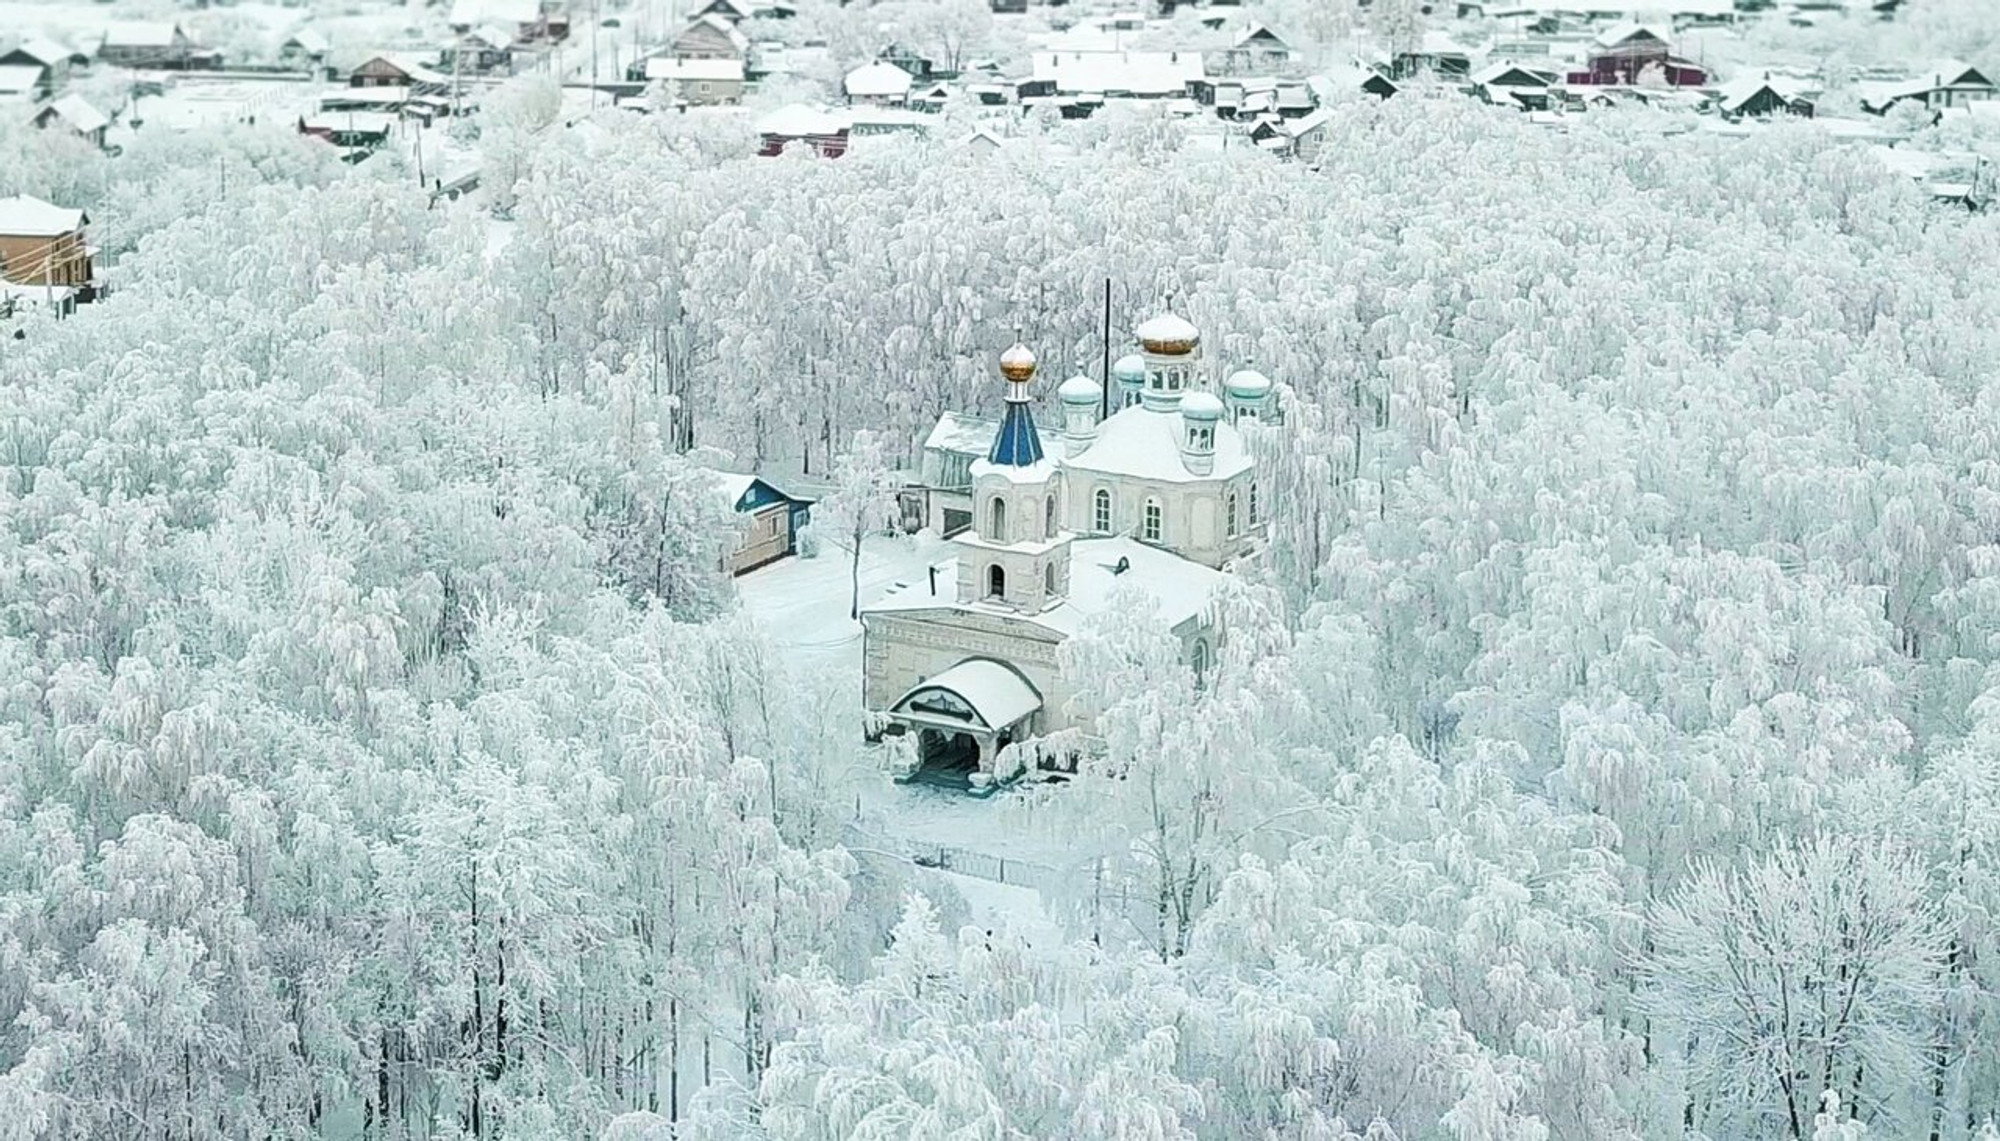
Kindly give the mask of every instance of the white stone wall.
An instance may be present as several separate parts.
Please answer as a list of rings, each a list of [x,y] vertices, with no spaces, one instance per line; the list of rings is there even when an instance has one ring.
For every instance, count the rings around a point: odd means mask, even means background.
[[[1071,693],[1059,676],[1056,660],[1059,635],[1026,623],[999,617],[944,611],[907,615],[868,615],[864,630],[864,704],[869,710],[884,711],[918,683],[975,656],[1003,661],[1021,672],[1043,697],[1043,710],[1031,724],[1032,733],[1046,733],[1072,726],[1063,712]]]
[[[1162,545],[1206,566],[1217,567],[1248,547],[1253,530],[1248,523],[1248,498],[1254,470],[1228,479],[1157,483],[1071,469],[1068,475],[1068,488],[1063,507],[1069,528],[1083,534],[1096,530],[1094,498],[1099,487],[1111,490],[1113,498],[1113,533],[1141,538],[1143,505],[1149,497],[1159,499],[1162,509]],[[1233,490],[1238,498],[1237,535],[1227,535],[1226,496]]]

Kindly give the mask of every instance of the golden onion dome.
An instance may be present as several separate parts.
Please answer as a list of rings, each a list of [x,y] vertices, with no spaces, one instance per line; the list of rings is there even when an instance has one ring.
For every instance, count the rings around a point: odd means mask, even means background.
[[[1192,353],[1199,344],[1200,336],[1196,327],[1183,318],[1170,313],[1155,317],[1141,324],[1134,332],[1146,352],[1162,356],[1184,356]]]
[[[1025,383],[1032,379],[1036,371],[1037,363],[1034,353],[1024,344],[1018,342],[1002,354],[999,361],[1000,372],[1007,381],[1014,383]]]

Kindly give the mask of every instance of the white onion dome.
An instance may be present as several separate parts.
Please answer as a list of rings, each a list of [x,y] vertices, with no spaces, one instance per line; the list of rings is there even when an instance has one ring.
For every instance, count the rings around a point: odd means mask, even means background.
[[[1190,420],[1216,421],[1223,418],[1225,411],[1223,402],[1211,393],[1204,391],[1193,391],[1181,396],[1179,408],[1183,417]]]
[[[1093,405],[1098,403],[1102,396],[1102,389],[1096,382],[1086,375],[1080,373],[1062,382],[1057,391],[1058,397],[1064,404],[1083,405]]]
[[[1199,345],[1200,335],[1198,329],[1184,318],[1168,313],[1150,319],[1138,326],[1135,333],[1146,352],[1164,356],[1184,356],[1190,354]]]
[[[1000,373],[1011,383],[1025,383],[1033,378],[1037,367],[1037,361],[1035,355],[1025,344],[1017,343],[1001,354],[999,362]]]
[[[1124,385],[1139,386],[1144,384],[1146,377],[1146,367],[1143,358],[1137,354],[1128,354],[1121,357],[1114,363],[1112,371],[1115,379]]]
[[[1252,367],[1246,367],[1228,376],[1224,383],[1225,390],[1231,395],[1243,398],[1260,398],[1269,394],[1274,384],[1269,377]]]

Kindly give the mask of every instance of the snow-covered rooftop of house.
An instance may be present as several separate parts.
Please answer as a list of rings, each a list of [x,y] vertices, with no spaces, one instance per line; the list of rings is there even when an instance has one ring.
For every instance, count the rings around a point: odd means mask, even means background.
[[[306,27],[297,30],[286,40],[286,46],[294,47],[307,54],[323,54],[331,50],[331,44],[325,34],[314,28]]]
[[[44,108],[44,112],[52,112],[76,132],[89,134],[109,126],[111,118],[79,94],[69,93],[54,100]]]
[[[1517,71],[1534,78],[1545,84],[1553,83],[1557,76],[1544,68],[1534,67],[1511,60],[1501,60],[1489,64],[1473,73],[1469,78],[1470,83],[1482,85],[1491,83],[1505,76],[1509,73]]]
[[[938,594],[931,593],[927,576],[896,584],[883,597],[862,607],[863,614],[949,610],[1012,618],[1067,636],[1076,632],[1087,619],[1108,609],[1113,588],[1122,583],[1136,587],[1157,601],[1160,617],[1172,628],[1204,613],[1225,573],[1124,536],[1074,540],[1072,544],[1069,595],[1063,602],[1039,614],[1023,614],[1002,603],[989,601],[959,602],[954,591],[959,569],[956,557],[938,564]],[[1121,559],[1126,562],[1126,571],[1116,571]]]
[[[69,58],[72,53],[69,49],[47,38],[35,37],[26,40],[9,50],[24,54],[48,66],[53,66]]]
[[[37,65],[22,64],[18,65],[0,65],[0,97],[17,100],[24,98],[34,91],[40,83],[44,68]]]
[[[1134,51],[1109,53],[1039,52],[1033,56],[1033,78],[1055,82],[1058,90],[1065,93],[1131,92],[1135,94],[1165,95],[1184,90],[1189,82],[1207,76],[1203,60],[1199,52]]]
[[[790,104],[763,117],[757,124],[758,133],[790,138],[835,135],[848,129],[849,121],[845,116],[821,110],[802,104]]]
[[[301,124],[307,131],[320,131],[337,134],[350,133],[389,134],[398,122],[398,116],[387,112],[344,111],[310,115],[301,117]]]
[[[843,86],[847,95],[859,97],[892,97],[906,95],[911,89],[913,81],[909,73],[896,65],[881,61],[874,61],[854,69],[846,75]]]
[[[1226,479],[1249,469],[1253,464],[1240,435],[1230,423],[1217,424],[1212,473],[1202,477],[1189,472],[1180,454],[1182,418],[1178,411],[1158,411],[1135,405],[1112,414],[1099,425],[1096,439],[1081,453],[1064,459],[1067,468],[1162,482],[1185,482],[1203,479]]]
[[[0,198],[0,236],[55,237],[75,232],[88,220],[81,209],[60,207],[30,195],[17,195],[9,198]]]
[[[1598,32],[1592,41],[1598,48],[1614,48],[1636,38],[1650,38],[1665,43],[1672,43],[1672,34],[1670,30],[1656,25],[1650,25],[1628,20],[1610,25]]]
[[[736,59],[682,59],[670,57],[656,57],[646,62],[646,79],[658,81],[741,81],[744,77],[743,61]]]
[[[701,27],[708,27],[723,35],[738,52],[747,52],[751,45],[750,39],[734,23],[719,15],[710,13],[691,22],[678,34],[684,36]]]
[[[1240,48],[1260,38],[1267,38],[1277,47],[1285,47],[1284,40],[1262,24],[1253,23],[1244,27],[1235,38],[1234,45]]]
[[[110,26],[105,30],[102,41],[105,45],[117,47],[164,47],[171,46],[180,30],[176,24],[153,22],[121,22]]]

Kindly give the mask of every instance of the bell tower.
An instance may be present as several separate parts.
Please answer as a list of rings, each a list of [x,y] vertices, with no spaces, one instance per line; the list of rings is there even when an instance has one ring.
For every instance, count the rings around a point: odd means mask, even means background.
[[[1068,597],[1071,533],[1065,529],[1060,500],[1059,469],[1046,454],[1032,413],[1030,387],[1038,367],[1033,352],[1018,343],[1000,356],[999,367],[1007,387],[1005,412],[987,456],[971,464],[974,527],[953,539],[959,546],[958,601],[999,606],[1026,613],[1040,613]]]

